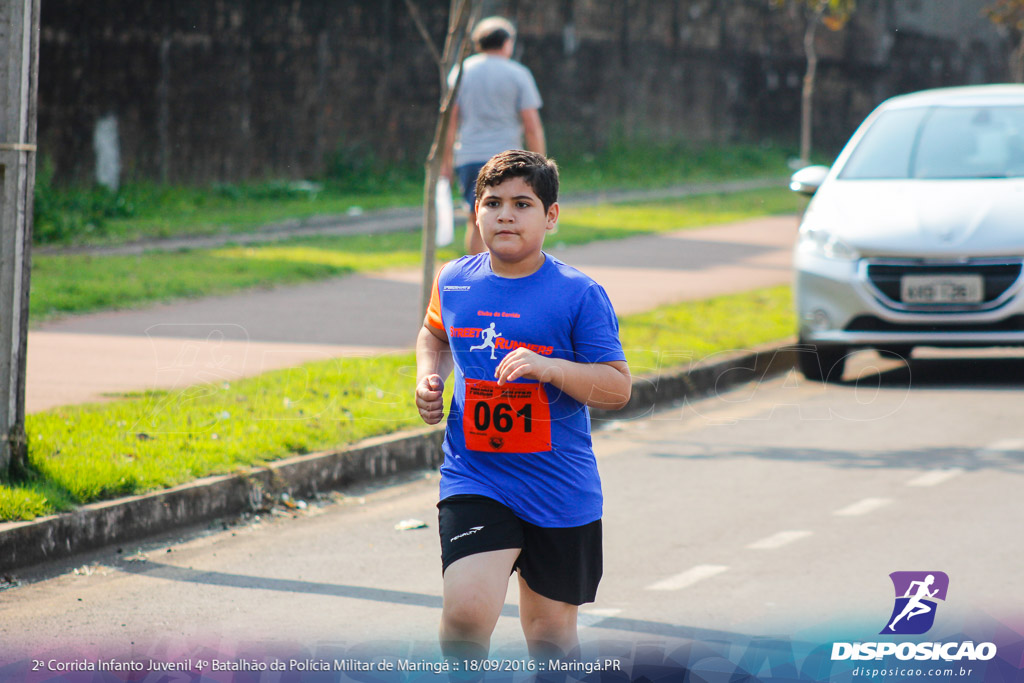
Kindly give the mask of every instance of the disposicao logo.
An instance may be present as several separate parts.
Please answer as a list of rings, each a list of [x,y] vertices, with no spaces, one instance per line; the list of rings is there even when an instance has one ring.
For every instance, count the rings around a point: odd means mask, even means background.
[[[892,634],[915,635],[926,633],[933,625],[936,616],[937,600],[945,601],[949,584],[949,578],[944,572],[934,571],[923,572],[901,571],[891,573],[890,578],[893,583],[896,597],[894,607],[886,626],[879,634]]]
[[[918,635],[926,633],[933,626],[939,601],[945,601],[950,580],[943,571],[901,571],[890,574],[896,595],[892,612],[881,635]],[[900,660],[986,661],[996,656],[996,646],[990,642],[975,643],[971,641],[959,642],[838,642],[833,644],[831,660],[879,660],[888,656],[894,656]]]

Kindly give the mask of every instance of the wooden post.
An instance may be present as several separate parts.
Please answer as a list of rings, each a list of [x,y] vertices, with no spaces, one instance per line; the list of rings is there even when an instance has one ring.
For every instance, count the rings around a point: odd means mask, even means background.
[[[38,44],[40,0],[5,0],[0,6],[0,53],[6,56],[0,64],[0,479],[8,478],[12,472],[27,465],[27,449],[25,435],[25,381],[34,185],[36,162],[36,105],[38,70]]]

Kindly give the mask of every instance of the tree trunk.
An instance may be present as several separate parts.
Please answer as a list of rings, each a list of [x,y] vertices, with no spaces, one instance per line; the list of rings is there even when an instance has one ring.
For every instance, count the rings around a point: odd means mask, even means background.
[[[809,19],[804,36],[804,47],[807,66],[802,86],[801,107],[800,156],[801,165],[806,166],[810,164],[810,156],[812,144],[813,110],[813,102],[818,59],[815,44],[815,37],[817,29],[821,22],[827,3],[821,1]]]
[[[468,54],[471,44],[469,33],[478,16],[481,5],[480,0],[452,0],[449,18],[449,26],[444,51],[438,61],[441,94],[438,120],[429,154],[425,164],[424,205],[424,223],[421,248],[422,260],[421,299],[420,313],[425,312],[429,303],[434,276],[437,225],[436,198],[437,185],[451,118],[451,108],[462,77],[461,69],[453,87],[449,88],[447,78],[454,65],[460,64]],[[407,1],[411,11],[415,11],[411,1]],[[432,53],[438,54],[432,46]]]
[[[33,215],[33,201],[36,170],[37,112],[40,0],[21,0],[0,4],[0,47],[7,58],[7,68],[0,83],[0,482],[27,471],[27,439],[25,431],[25,392]]]
[[[1022,32],[1018,40],[1017,48],[1012,52],[1011,71],[1011,78],[1014,83],[1024,83],[1024,32]]]

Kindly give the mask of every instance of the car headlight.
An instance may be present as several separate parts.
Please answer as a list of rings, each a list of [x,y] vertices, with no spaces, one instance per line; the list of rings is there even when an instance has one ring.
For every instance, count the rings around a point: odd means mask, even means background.
[[[843,242],[833,234],[825,230],[817,229],[802,229],[800,233],[797,247],[799,251],[828,259],[850,261],[858,259],[859,255],[856,250]]]

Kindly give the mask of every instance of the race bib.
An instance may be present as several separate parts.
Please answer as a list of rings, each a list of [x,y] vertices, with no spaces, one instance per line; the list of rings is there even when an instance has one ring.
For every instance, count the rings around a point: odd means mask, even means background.
[[[498,385],[495,381],[466,379],[463,421],[464,436],[467,448],[478,451],[522,453],[551,451],[551,429],[549,404],[543,384],[538,383]]]

